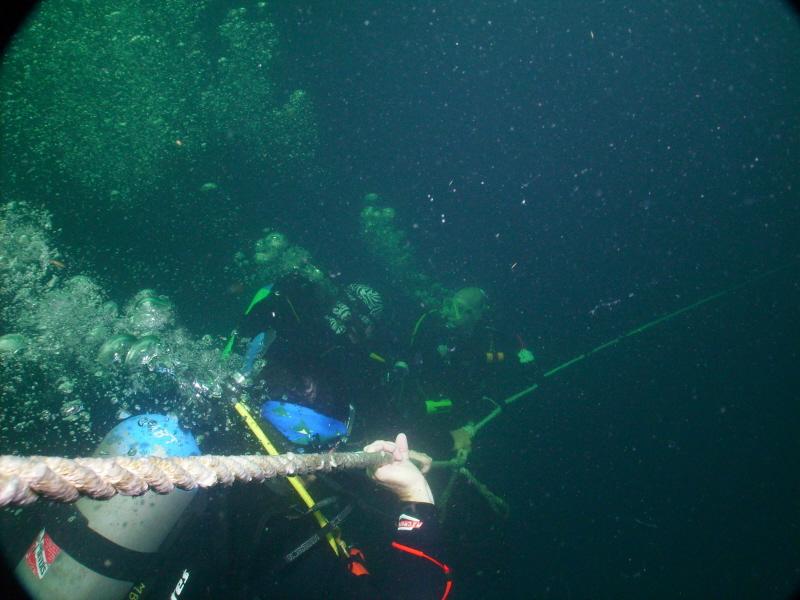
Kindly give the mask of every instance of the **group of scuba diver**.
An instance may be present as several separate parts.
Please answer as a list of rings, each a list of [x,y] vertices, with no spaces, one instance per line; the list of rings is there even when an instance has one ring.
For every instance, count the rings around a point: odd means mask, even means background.
[[[361,424],[383,434],[398,423],[410,423],[425,432],[426,445],[440,456],[451,452],[449,431],[490,406],[488,398],[503,394],[511,371],[533,369],[533,355],[519,336],[503,337],[488,321],[488,297],[482,289],[475,287],[460,288],[439,306],[426,309],[404,328],[394,318],[390,329],[381,293],[369,285],[354,282],[340,289],[311,282],[307,278],[290,274],[279,282],[260,288],[242,322],[229,339],[229,348],[237,337],[246,347],[243,374],[252,376],[254,365],[264,357],[264,365],[256,377],[265,381],[268,400],[261,409],[264,416],[294,443],[312,448],[349,434],[355,413]],[[332,417],[322,429],[289,428],[296,415],[298,422],[311,416],[303,406]]]
[[[396,279],[382,288],[408,290],[417,312],[402,308],[402,299],[363,283],[341,284],[312,263],[310,254],[274,230],[256,242],[252,259],[237,258],[251,272],[236,325],[225,337],[194,339],[175,324],[172,305],[152,290],[140,290],[121,313],[99,293],[99,287],[83,274],[62,279],[53,274],[61,255],[48,243],[46,216],[21,204],[1,207],[7,217],[0,240],[8,249],[28,249],[0,275],[27,292],[15,310],[21,315],[54,313],[55,325],[73,317],[74,327],[56,330],[60,342],[52,357],[84,352],[71,362],[72,380],[98,387],[92,411],[100,426],[91,425],[88,394],[78,410],[63,370],[47,371],[51,337],[39,319],[6,319],[13,332],[0,336],[0,367],[21,372],[39,366],[41,379],[57,385],[32,386],[31,393],[50,388],[56,402],[68,397],[59,412],[76,436],[117,420],[94,451],[95,457],[194,457],[205,454],[316,453],[359,450],[389,453],[392,461],[368,473],[345,471],[204,490],[191,489],[52,505],[42,502],[2,515],[0,531],[7,556],[18,561],[14,576],[33,598],[249,598],[448,598],[453,582],[441,528],[456,475],[463,475],[499,515],[508,511],[464,466],[476,432],[508,406],[538,389],[539,383],[607,348],[796,264],[788,263],[651,320],[541,373],[521,334],[505,335],[494,324],[487,294],[475,286],[449,291],[413,270],[413,261],[398,251],[390,262]],[[377,247],[396,251],[408,245],[390,226],[393,213],[369,204],[364,210]],[[36,400],[20,378],[5,408],[12,419]],[[427,474],[437,467],[452,469],[447,486],[430,488]],[[43,398],[37,418],[50,425],[58,420]],[[42,453],[37,439],[26,436],[34,453]],[[104,405],[116,413],[102,418]],[[37,422],[30,417],[11,425]]]
[[[135,304],[149,309],[147,321],[162,338],[146,333],[137,344],[130,335],[116,335],[101,346],[97,360],[109,369],[122,368],[132,375],[143,369],[152,382],[171,382],[184,396],[207,396],[211,423],[242,417],[235,436],[244,452],[265,451],[269,454],[358,450],[390,453],[393,461],[370,472],[370,480],[353,473],[300,477],[201,493],[177,491],[165,496],[118,497],[103,501],[85,499],[42,516],[44,525],[17,566],[16,575],[33,597],[141,598],[162,597],[320,598],[336,595],[351,598],[447,598],[453,582],[442,539],[435,498],[426,478],[434,460],[469,451],[471,438],[453,431],[481,414],[537,366],[520,335],[505,336],[492,325],[488,295],[476,286],[449,291],[411,273],[411,262],[405,262],[407,280],[420,283],[413,297],[419,310],[408,318],[375,287],[362,283],[341,284],[312,263],[309,253],[275,230],[256,242],[246,283],[253,297],[244,294],[239,321],[217,351],[225,384],[213,385],[181,369],[175,348],[166,349],[160,309],[151,292]],[[190,400],[178,415],[144,411],[123,415],[97,448],[96,456],[190,456],[202,453],[184,421],[198,403]],[[369,204],[363,214],[386,235],[394,214]],[[215,450],[228,442],[227,428],[214,426],[207,431],[220,434]],[[400,236],[381,235],[379,243],[399,245]],[[360,515],[342,524],[357,507]]]
[[[259,287],[227,342],[224,353],[238,347],[244,357],[240,373],[252,388],[260,389],[262,427],[295,451],[321,452],[340,447],[353,437],[354,422],[360,439],[379,439],[365,448],[370,451],[379,449],[393,453],[396,462],[371,474],[373,479],[395,493],[397,507],[391,516],[395,525],[392,553],[379,594],[367,584],[363,597],[446,598],[451,587],[450,570],[443,561],[434,497],[424,475],[431,467],[430,455],[448,456],[469,450],[470,437],[451,435],[451,431],[491,407],[491,397],[507,393],[512,385],[536,366],[533,355],[519,335],[505,337],[491,324],[488,295],[478,287],[464,287],[445,297],[438,306],[424,307],[415,319],[403,324],[376,288],[361,282],[335,286],[333,278],[319,276],[320,270],[304,260],[303,266],[281,274],[278,280]],[[349,574],[367,573],[362,551],[350,548],[346,552]],[[409,451],[406,435],[396,431],[406,431],[421,452]],[[360,597],[348,583],[348,597]]]

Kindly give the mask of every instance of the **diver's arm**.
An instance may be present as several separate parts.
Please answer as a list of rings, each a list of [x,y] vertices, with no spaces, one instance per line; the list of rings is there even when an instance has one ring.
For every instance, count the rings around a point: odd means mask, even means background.
[[[383,451],[392,453],[395,461],[375,469],[371,474],[374,480],[394,492],[399,501],[396,513],[396,530],[391,543],[393,553],[391,572],[389,579],[392,597],[412,599],[421,598],[447,598],[452,584],[450,568],[441,560],[441,537],[433,494],[423,474],[414,462],[418,461],[425,467],[429,457],[416,452],[413,460],[405,434],[400,433],[394,442],[376,441],[366,447],[365,451]]]

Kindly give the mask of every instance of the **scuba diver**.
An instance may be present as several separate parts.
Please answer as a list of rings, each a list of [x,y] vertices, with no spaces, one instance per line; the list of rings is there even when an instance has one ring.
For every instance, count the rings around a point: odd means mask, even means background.
[[[501,397],[515,388],[517,379],[524,373],[527,378],[535,367],[534,356],[520,335],[509,336],[501,333],[489,320],[490,309],[487,294],[479,287],[467,287],[459,290],[444,300],[441,305],[422,314],[415,323],[409,345],[410,383],[406,385],[405,394],[424,400],[411,405],[412,411],[448,415],[443,417],[437,417],[438,425],[462,425],[464,421],[489,407],[489,398]],[[404,404],[408,407],[408,399],[403,399]]]
[[[513,380],[534,367],[534,357],[520,335],[506,336],[490,322],[488,300],[485,292],[477,287],[466,287],[455,292],[449,290],[426,271],[425,264],[415,254],[408,234],[399,224],[397,210],[376,192],[364,194],[360,216],[361,234],[366,249],[385,271],[392,274],[391,286],[423,309],[423,314],[417,318],[410,336],[394,346],[401,350],[393,363],[389,409],[398,413],[399,418],[404,419],[415,416],[414,422],[426,428],[435,426],[425,415],[449,413],[435,418],[436,429],[440,432],[442,424],[453,424],[453,419],[473,417],[490,407],[485,397],[497,397],[512,391]]]
[[[339,289],[328,280],[311,280],[301,274],[290,273],[271,285],[260,288],[228,344],[231,349],[238,338],[247,345],[242,373],[249,377],[254,368],[266,363],[255,377],[264,382],[266,399],[310,408],[344,421],[351,419],[356,408],[360,418],[381,409],[387,363],[382,349],[390,345],[381,324],[384,309],[381,294],[366,284],[353,283]]]
[[[31,598],[114,599],[145,600],[149,598],[239,598],[251,600],[279,598],[307,599],[336,596],[358,599],[447,599],[452,586],[452,574],[443,557],[434,497],[423,473],[430,469],[431,457],[410,450],[404,433],[392,441],[378,440],[364,447],[364,451],[391,453],[393,461],[369,472],[371,479],[394,496],[376,518],[361,518],[348,521],[347,537],[358,531],[359,545],[345,543],[339,526],[352,510],[352,502],[320,529],[306,510],[292,521],[281,515],[281,488],[288,489],[285,481],[278,480],[197,491],[178,490],[162,495],[152,493],[139,497],[117,496],[109,500],[80,499],[75,505],[42,506],[28,516],[40,522],[20,529],[25,539],[34,541],[26,552],[13,552],[21,558],[14,574]],[[171,456],[200,454],[190,433],[181,430],[173,419],[151,415],[135,417],[115,428],[102,443],[109,450],[135,439],[150,439]],[[12,580],[2,587],[6,598],[26,597]],[[348,487],[365,482],[364,476],[351,472]],[[335,558],[324,541],[334,540],[337,550]],[[160,434],[166,431],[175,436],[174,442]],[[327,507],[330,501],[320,501],[316,506]],[[263,519],[265,509],[273,518]]]
[[[392,454],[394,462],[383,466],[371,473],[372,479],[393,492],[400,504],[394,509],[397,516],[395,535],[391,545],[396,552],[392,554],[390,570],[391,582],[389,586],[392,596],[409,599],[426,597],[446,599],[452,587],[451,569],[440,560],[442,550],[434,499],[433,495],[424,475],[430,469],[431,461],[430,457],[409,450],[407,438],[403,433],[397,435],[395,442],[377,441],[363,448],[368,452],[384,451]]]

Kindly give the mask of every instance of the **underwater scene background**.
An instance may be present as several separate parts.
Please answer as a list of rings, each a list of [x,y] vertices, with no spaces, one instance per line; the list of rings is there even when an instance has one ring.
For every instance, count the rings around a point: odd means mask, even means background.
[[[535,376],[509,376],[502,388],[514,392],[540,382],[537,391],[509,406],[474,440],[469,469],[509,504],[508,516],[497,515],[469,485],[452,494],[444,529],[458,598],[784,598],[800,583],[800,420],[799,280],[800,22],[787,4],[772,1],[630,2],[230,2],[185,0],[81,3],[49,0],[42,2],[5,50],[0,71],[0,446],[1,453],[88,455],[117,420],[144,410],[169,412],[201,439],[203,452],[252,452],[228,408],[217,401],[229,370],[218,354],[256,288],[290,274],[327,285],[366,280],[383,295],[386,330],[405,340],[419,315],[465,285],[485,289],[493,327],[517,337],[536,356]],[[382,397],[357,398],[371,419],[355,437],[400,431],[448,430],[438,416],[380,421]],[[494,408],[490,401],[469,407],[475,422]],[[5,509],[3,533],[14,532],[13,513]],[[550,370],[578,356],[582,359],[549,377]],[[631,331],[601,351],[584,354]],[[433,480],[435,495],[447,480]]]

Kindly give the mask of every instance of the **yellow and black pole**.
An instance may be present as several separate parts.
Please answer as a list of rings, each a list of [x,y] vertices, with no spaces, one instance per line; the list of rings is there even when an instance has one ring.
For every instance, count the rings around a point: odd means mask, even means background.
[[[278,455],[279,453],[252,415],[247,406],[241,402],[237,402],[234,406],[238,413],[269,455]],[[316,504],[299,476],[291,476],[286,478],[289,483],[294,489],[308,509],[312,509]],[[346,545],[341,539],[335,536],[329,530],[325,535],[327,542],[337,557],[347,557]],[[318,510],[312,510],[311,513],[321,528],[327,527],[329,520]]]
[[[279,454],[278,450],[266,435],[246,405],[238,400],[234,405],[235,410],[243,419],[245,423],[264,448],[268,455],[274,456]],[[299,476],[291,476],[286,478],[307,508],[312,509],[316,504]],[[347,551],[345,543],[331,532],[327,530],[325,537],[329,545],[337,557],[347,557]],[[246,317],[255,306],[270,296],[273,286],[269,284],[260,288],[256,293],[244,313]],[[311,513],[321,528],[326,528],[330,522],[320,511],[315,509]],[[231,354],[237,333],[234,329],[223,351],[223,357],[226,358]]]

